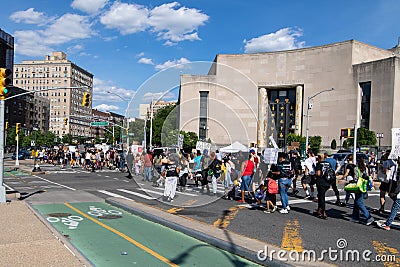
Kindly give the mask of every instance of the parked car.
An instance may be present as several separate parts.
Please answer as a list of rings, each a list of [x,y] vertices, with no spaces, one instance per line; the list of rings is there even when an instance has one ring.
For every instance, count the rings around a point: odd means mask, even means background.
[[[338,161],[340,165],[340,168],[338,172],[339,175],[343,175],[345,171],[346,166],[348,157],[351,155],[353,155],[353,153],[334,153],[336,154],[332,154],[332,157]],[[356,153],[356,155],[357,159],[361,157],[363,157],[366,163],[368,162],[368,155],[364,153]]]
[[[27,150],[23,149],[21,150],[19,150],[18,155],[18,160],[23,160],[30,157],[31,156],[31,152]],[[14,152],[11,158],[13,159],[11,160],[16,160],[16,153]]]

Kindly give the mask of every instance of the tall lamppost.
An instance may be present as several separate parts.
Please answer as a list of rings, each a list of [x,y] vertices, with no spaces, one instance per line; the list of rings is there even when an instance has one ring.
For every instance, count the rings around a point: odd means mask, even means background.
[[[115,93],[110,91],[106,91],[106,93],[114,95],[118,97],[122,100],[127,103],[126,113],[127,119],[127,125],[126,129],[127,128],[126,132],[127,140],[127,150],[129,147],[129,120],[128,115],[129,101],[126,99]]]
[[[307,107],[306,118],[306,148],[305,146],[306,152],[308,148],[309,134],[309,111],[311,110],[312,106],[311,99],[312,99],[320,94],[325,92],[329,92],[334,90],[334,88],[329,89],[323,90],[313,95],[308,97]]]

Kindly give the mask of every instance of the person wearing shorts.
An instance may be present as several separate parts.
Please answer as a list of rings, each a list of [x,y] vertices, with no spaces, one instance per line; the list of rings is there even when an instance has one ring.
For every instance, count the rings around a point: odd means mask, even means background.
[[[248,160],[243,162],[242,165],[242,174],[241,181],[242,179],[240,190],[241,188],[241,199],[237,201],[241,203],[245,203],[245,193],[246,191],[249,192],[251,184],[252,176],[254,173],[254,169],[255,165],[253,161],[252,160],[253,155],[251,154],[250,153]]]

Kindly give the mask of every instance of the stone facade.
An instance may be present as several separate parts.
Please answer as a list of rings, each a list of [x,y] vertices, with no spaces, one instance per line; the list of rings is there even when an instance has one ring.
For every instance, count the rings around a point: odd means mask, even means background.
[[[204,138],[209,139],[218,144],[229,144],[237,140],[247,145],[252,142],[264,148],[268,145],[268,136],[272,134],[283,142],[288,133],[292,133],[306,135],[306,115],[309,101],[312,107],[309,111],[309,136],[318,135],[322,137],[322,144],[328,147],[333,139],[339,141],[340,129],[362,124],[365,120],[361,119],[361,107],[366,107],[362,94],[364,85],[370,85],[371,95],[367,110],[369,129],[378,132],[383,132],[386,137],[382,141],[382,145],[390,145],[391,127],[400,127],[400,121],[395,115],[400,108],[396,101],[400,93],[398,57],[391,51],[379,48],[353,40],[333,44],[286,51],[249,54],[217,55],[207,75],[182,75],[180,84],[179,117],[180,129],[201,133],[201,129],[207,130]],[[200,92],[208,92],[207,106],[202,108],[207,112],[206,125],[200,123]]]

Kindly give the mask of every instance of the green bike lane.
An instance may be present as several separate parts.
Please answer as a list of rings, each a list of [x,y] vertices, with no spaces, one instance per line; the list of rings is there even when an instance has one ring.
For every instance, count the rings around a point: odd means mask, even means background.
[[[85,202],[83,203],[46,204],[33,206],[55,229],[63,235],[95,266],[130,266],[134,265],[143,266],[259,266],[257,264],[174,230],[153,222],[149,221],[103,202]]]

